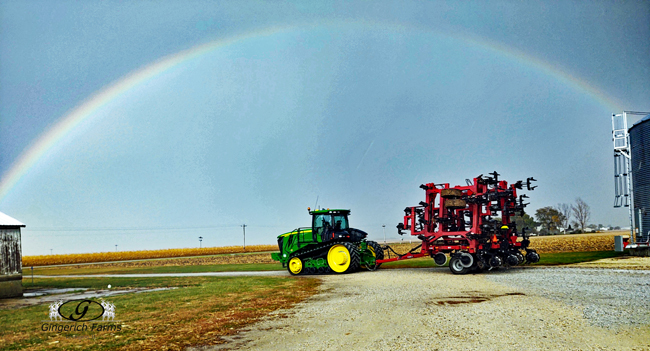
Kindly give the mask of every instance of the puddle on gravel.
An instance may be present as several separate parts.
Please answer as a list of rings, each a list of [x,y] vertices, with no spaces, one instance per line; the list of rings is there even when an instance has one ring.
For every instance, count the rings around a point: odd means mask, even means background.
[[[486,295],[473,294],[469,294],[465,296],[457,296],[445,297],[441,299],[437,299],[426,304],[432,304],[440,306],[454,305],[476,303],[480,303],[492,300],[496,298],[508,296],[525,296],[525,294],[520,292],[514,292],[512,293],[507,293],[498,295],[494,294]]]

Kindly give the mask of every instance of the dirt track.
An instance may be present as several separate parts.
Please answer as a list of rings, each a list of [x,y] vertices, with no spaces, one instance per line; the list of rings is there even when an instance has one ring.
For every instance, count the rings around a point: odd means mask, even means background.
[[[627,326],[600,327],[584,317],[583,307],[544,297],[532,290],[501,284],[486,278],[487,274],[452,276],[446,268],[431,269],[380,270],[375,272],[362,272],[350,275],[324,275],[320,293],[293,309],[276,312],[235,337],[226,345],[205,347],[209,350],[229,349],[274,350],[400,350],[405,349],[438,350],[465,349],[511,350],[556,349],[587,350],[650,350],[649,329],[647,325],[640,329],[631,329]],[[537,270],[518,270],[512,278]]]

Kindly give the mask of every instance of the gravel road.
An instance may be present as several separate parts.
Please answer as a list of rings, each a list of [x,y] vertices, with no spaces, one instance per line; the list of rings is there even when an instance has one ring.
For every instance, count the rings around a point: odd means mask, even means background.
[[[239,349],[262,350],[524,350],[552,349],[573,350],[650,350],[650,329],[647,324],[639,328],[633,328],[623,322],[643,322],[648,320],[636,316],[603,328],[602,322],[617,318],[631,311],[623,307],[630,302],[628,293],[606,294],[609,289],[628,289],[630,285],[617,286],[626,280],[610,273],[602,274],[577,269],[518,269],[474,275],[454,276],[445,268],[430,269],[405,269],[322,276],[323,282],[320,293],[292,309],[278,311],[231,338],[228,344],[200,348],[204,350]],[[614,298],[629,299],[619,304],[585,304],[581,302],[602,299],[610,300]],[[621,310],[600,320],[597,312],[609,308]],[[648,274],[638,282],[647,293]],[[644,309],[641,314],[649,314],[647,305],[636,308]],[[593,292],[588,286],[595,284]]]
[[[565,304],[582,309],[584,318],[592,324],[602,327],[615,328],[624,328],[631,325],[650,325],[650,270],[632,270],[577,268],[541,268],[529,270],[517,270],[494,272],[485,276],[488,280],[516,288],[520,288]]]

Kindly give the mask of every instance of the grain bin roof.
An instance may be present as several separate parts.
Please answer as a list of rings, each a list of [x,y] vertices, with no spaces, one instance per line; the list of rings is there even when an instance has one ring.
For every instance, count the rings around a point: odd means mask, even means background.
[[[25,227],[25,224],[24,224],[13,218],[1,212],[0,213],[0,227]]]
[[[640,124],[649,120],[650,120],[650,114],[648,114],[648,115],[639,120],[632,125],[633,126],[628,129],[631,129],[636,126]]]

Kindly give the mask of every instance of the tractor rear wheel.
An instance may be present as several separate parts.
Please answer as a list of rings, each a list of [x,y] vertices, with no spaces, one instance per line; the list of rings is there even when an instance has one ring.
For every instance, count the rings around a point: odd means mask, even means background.
[[[328,267],[335,273],[346,273],[358,271],[360,264],[360,258],[358,250],[356,246],[348,242],[345,242],[333,245],[329,250],[327,256]]]
[[[377,242],[373,241],[368,241],[367,244],[368,249],[369,249],[375,258],[375,260],[380,260],[384,259],[384,255],[383,250],[379,244]],[[378,268],[382,265],[381,264],[381,263],[375,265],[373,270]]]
[[[468,273],[470,269],[463,266],[462,261],[461,263],[461,258],[457,256],[455,256],[450,259],[449,263],[449,267],[452,273],[455,274],[464,274]]]
[[[300,274],[303,270],[303,263],[301,259],[297,257],[291,258],[287,266],[288,270],[291,275],[296,275]]]

